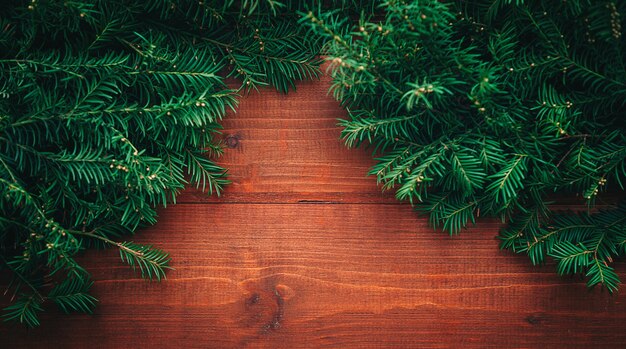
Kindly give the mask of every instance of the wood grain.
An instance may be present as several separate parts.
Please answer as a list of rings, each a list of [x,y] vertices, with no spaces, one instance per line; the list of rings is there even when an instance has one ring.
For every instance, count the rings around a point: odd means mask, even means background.
[[[391,194],[381,194],[373,178],[364,176],[373,163],[367,150],[348,150],[340,143],[336,119],[345,115],[341,108],[325,94],[329,81],[301,84],[297,92],[285,97],[269,90],[246,97],[237,113],[225,120],[224,140],[231,146],[220,162],[229,169],[233,183],[219,199],[190,189],[181,196],[178,205],[160,210],[159,224],[137,234],[135,241],[157,245],[172,253],[174,268],[163,283],[142,281],[118,261],[115,251],[89,251],[83,261],[96,279],[93,292],[101,301],[94,315],[61,315],[51,308],[42,319],[42,327],[32,330],[1,324],[2,346],[9,348],[266,348],[419,348],[581,348],[626,346],[626,293],[611,296],[599,289],[588,291],[582,279],[554,275],[554,266],[532,267],[526,258],[498,250],[498,221],[485,220],[455,238],[434,231],[405,204],[398,204]],[[618,271],[624,275],[625,264],[618,264]]]

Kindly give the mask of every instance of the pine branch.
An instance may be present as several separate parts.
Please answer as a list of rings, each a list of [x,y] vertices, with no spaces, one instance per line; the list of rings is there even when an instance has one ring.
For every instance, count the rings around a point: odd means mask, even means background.
[[[54,302],[65,312],[91,312],[97,303],[89,293],[89,275],[74,258],[78,252],[90,247],[114,246],[119,249],[122,260],[147,278],[161,280],[171,262],[168,254],[151,246],[115,241],[139,228],[156,222],[158,206],[173,203],[188,182],[210,193],[219,193],[227,183],[225,170],[212,161],[223,152],[215,136],[221,128],[219,122],[236,108],[240,92],[267,83],[284,92],[295,87],[295,81],[316,78],[319,74],[319,40],[305,35],[306,29],[297,25],[296,11],[304,10],[305,3],[268,1],[230,1],[224,2],[202,2],[184,1],[178,4],[163,1],[129,2],[34,2],[28,6],[13,4],[4,6],[0,23],[0,212],[0,253],[10,264],[15,293],[23,294],[8,310],[8,318],[36,326],[38,322],[36,315],[47,301]],[[238,87],[235,78],[225,84],[226,77],[241,78]],[[35,280],[47,280],[51,290]]]
[[[172,269],[169,265],[171,259],[168,254],[159,249],[155,249],[150,245],[138,245],[131,242],[117,243],[119,249],[121,258],[134,269],[138,268],[141,272],[142,277],[147,278],[151,280],[155,278],[160,281],[160,280],[165,278],[165,269]]]
[[[6,313],[3,316],[5,321],[17,321],[30,327],[36,327],[40,325],[38,317],[38,313],[43,311],[41,298],[34,295],[28,295],[24,294],[17,298],[17,300],[7,307],[3,309]]]
[[[527,254],[533,264],[542,264],[548,255],[558,260],[559,274],[586,273],[589,287],[601,283],[612,293],[618,288],[619,280],[609,264],[626,251],[622,216],[626,216],[626,207],[619,205],[613,210],[590,215],[556,214],[546,202],[554,194],[585,198],[590,210],[603,192],[623,188],[626,177],[626,127],[622,114],[626,92],[626,61],[620,21],[621,14],[626,13],[626,4],[579,1],[548,4],[534,1],[429,1],[415,2],[384,2],[374,17],[368,13],[352,18],[336,11],[322,9],[302,15],[301,23],[322,40],[333,80],[330,91],[348,111],[349,118],[340,122],[347,146],[374,146],[377,153],[377,163],[368,174],[375,175],[383,190],[394,188],[398,199],[411,201],[419,211],[429,213],[431,225],[455,234],[480,215],[496,215],[508,223],[501,232],[501,247]]]
[[[78,278],[68,278],[51,290],[47,297],[58,305],[60,309],[67,313],[73,312],[92,313],[97,303],[97,299],[89,294],[88,291],[94,283]]]
[[[173,269],[168,265],[171,260],[168,254],[161,250],[153,248],[151,245],[141,245],[130,242],[116,242],[94,232],[74,232],[74,234],[100,240],[109,245],[118,247],[121,259],[135,270],[139,269],[143,278],[160,280],[165,278],[165,273],[166,269]]]

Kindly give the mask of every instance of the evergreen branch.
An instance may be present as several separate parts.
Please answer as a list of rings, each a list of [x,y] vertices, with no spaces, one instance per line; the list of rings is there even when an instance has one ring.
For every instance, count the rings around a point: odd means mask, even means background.
[[[132,242],[116,242],[105,237],[91,232],[85,232],[75,231],[72,233],[100,240],[119,249],[121,259],[134,269],[138,268],[141,272],[142,277],[147,278],[151,280],[155,278],[160,281],[163,278],[165,278],[165,269],[173,269],[168,265],[171,260],[168,254],[159,249],[155,249],[150,245],[139,245]]]
[[[44,296],[40,293],[38,288],[33,285],[23,274],[14,268],[12,266],[4,257],[5,256],[0,255],[0,259],[1,259],[5,266],[9,268],[13,274],[13,275],[19,279],[21,283],[27,285],[32,292],[33,296],[38,298],[42,303],[44,299]]]
[[[204,192],[208,183],[208,193],[211,194],[214,192],[219,196],[224,185],[230,182],[223,179],[225,172],[222,168],[216,165],[207,159],[200,156],[195,152],[188,149],[184,149],[187,155],[187,165],[188,173],[192,176],[192,181],[196,183],[196,187],[200,187],[202,184],[202,191]]]
[[[94,283],[76,278],[68,278],[51,290],[47,298],[53,301],[66,313],[75,312],[92,313],[97,303],[97,299],[89,294],[88,291]]]
[[[237,106],[237,92],[254,84],[271,84],[284,93],[295,86],[296,81],[316,78],[319,74],[319,39],[305,35],[305,29],[297,25],[296,11],[302,10],[307,4],[255,1],[172,5],[161,1],[138,2],[116,1],[85,3],[36,2],[31,5],[5,4],[0,34],[0,179],[0,245],[7,247],[0,253],[11,263],[16,295],[21,287],[25,291],[8,309],[8,318],[35,326],[44,301],[53,301],[65,312],[91,312],[97,303],[90,293],[89,275],[73,257],[83,248],[97,246],[115,246],[122,260],[147,278],[163,279],[171,258],[166,253],[150,246],[112,240],[156,221],[156,207],[173,202],[187,182],[185,172],[198,187],[219,193],[227,182],[226,171],[204,156],[219,156],[221,150],[214,137],[220,128],[218,122]],[[243,78],[241,85],[228,89],[225,77]],[[52,279],[53,289],[34,281]],[[235,58],[239,73],[226,63]]]
[[[171,259],[168,254],[158,249],[154,249],[151,245],[138,245],[131,242],[124,242],[117,245],[120,250],[120,255],[122,259],[134,269],[137,267],[140,269],[142,277],[151,279],[155,278],[160,281],[160,280],[165,278],[165,269],[172,269],[169,265]]]
[[[509,200],[517,196],[517,191],[525,186],[522,181],[525,177],[526,165],[526,159],[527,155],[522,154],[518,154],[514,161],[505,166],[501,171],[492,175],[489,179],[495,179],[495,181],[487,187],[487,191],[491,193],[497,201],[508,205]]]
[[[303,15],[301,22],[324,41],[333,80],[330,91],[348,111],[351,119],[341,121],[342,135],[347,146],[372,145],[376,147],[378,163],[370,170],[384,190],[400,185],[395,197],[415,203],[417,210],[429,213],[431,225],[455,234],[481,214],[498,216],[509,224],[501,231],[501,247],[527,254],[533,264],[543,263],[546,255],[557,259],[559,274],[585,272],[589,287],[601,283],[612,293],[618,288],[619,279],[609,265],[613,259],[626,253],[623,232],[626,206],[621,205],[610,211],[584,215],[554,214],[544,199],[555,193],[567,196],[582,195],[592,209],[596,198],[614,182],[623,189],[626,176],[626,141],[622,111],[626,97],[624,43],[618,18],[626,9],[626,3],[597,4],[586,1],[548,4],[536,1],[506,0],[469,2],[463,1],[446,2],[429,0],[417,2],[384,2],[374,19],[368,12],[353,18],[329,9]]]
[[[38,313],[43,311],[41,298],[34,295],[29,296],[27,295],[22,295],[15,301],[4,309],[5,313],[3,316],[5,321],[17,321],[30,327],[36,327],[40,325],[38,317]]]
[[[599,284],[604,285],[610,293],[614,293],[618,288],[621,282],[619,278],[612,267],[608,266],[605,262],[594,258],[592,263],[586,274],[588,278],[587,286],[591,288]]]

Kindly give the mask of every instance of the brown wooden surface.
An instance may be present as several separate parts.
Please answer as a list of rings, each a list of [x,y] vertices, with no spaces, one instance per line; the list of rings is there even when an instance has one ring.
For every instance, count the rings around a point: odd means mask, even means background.
[[[96,281],[92,291],[101,301],[94,315],[61,315],[49,307],[39,329],[26,330],[18,326],[0,325],[1,348],[316,348],[412,348],[416,347],[487,348],[602,348],[626,346],[626,290],[612,296],[600,290],[587,291],[581,278],[555,276],[554,266],[532,267],[526,257],[499,251],[496,237],[499,226],[496,220],[483,220],[475,227],[454,238],[428,228],[425,218],[416,216],[409,205],[397,203],[391,194],[381,195],[374,178],[364,176],[373,163],[367,150],[347,150],[340,141],[336,120],[345,113],[326,93],[328,81],[300,84],[298,92],[285,96],[267,90],[244,99],[238,112],[224,121],[224,137],[232,147],[219,162],[229,169],[233,183],[219,199],[190,190],[180,196],[179,204],[160,210],[159,224],[137,234],[135,241],[154,244],[172,253],[174,268],[163,283],[142,281],[118,261],[116,251],[88,252],[85,263]],[[626,268],[622,263],[616,267],[624,276]]]

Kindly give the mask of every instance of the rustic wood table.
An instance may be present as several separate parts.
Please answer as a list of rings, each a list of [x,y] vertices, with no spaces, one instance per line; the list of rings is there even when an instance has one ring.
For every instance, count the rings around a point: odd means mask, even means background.
[[[223,136],[228,147],[220,163],[230,169],[231,184],[220,199],[190,189],[180,196],[178,204],[160,210],[160,223],[137,234],[135,241],[157,245],[171,253],[174,268],[163,283],[143,281],[120,263],[116,250],[87,252],[84,262],[96,281],[92,292],[101,300],[94,315],[63,315],[52,309],[44,314],[41,328],[27,330],[15,325],[1,324],[2,348],[324,348],[443,348],[593,348],[626,347],[626,289],[615,296],[599,289],[588,291],[581,277],[557,277],[554,266],[533,267],[525,256],[515,256],[498,248],[499,221],[486,219],[459,236],[451,237],[427,227],[427,219],[412,212],[410,205],[396,202],[392,193],[382,195],[374,178],[365,176],[373,162],[367,149],[348,150],[340,140],[336,119],[346,114],[327,94],[328,80],[299,84],[298,91],[287,96],[268,90],[246,97],[237,112],[224,120]],[[626,264],[617,264],[617,270],[626,276]]]

